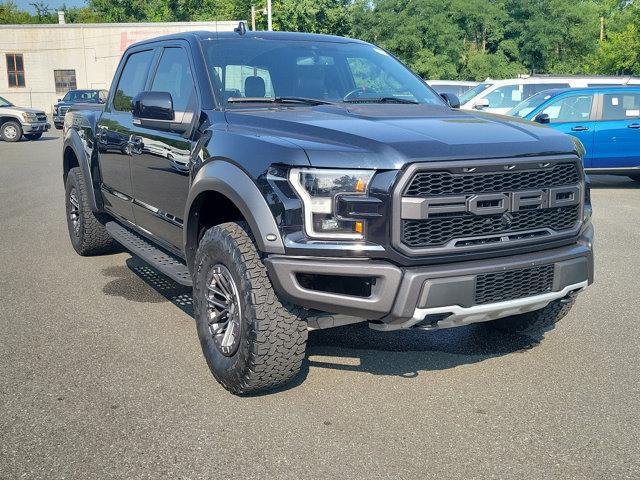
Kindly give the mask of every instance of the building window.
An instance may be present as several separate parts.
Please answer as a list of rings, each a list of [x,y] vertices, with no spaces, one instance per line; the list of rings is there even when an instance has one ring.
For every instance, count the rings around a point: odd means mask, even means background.
[[[65,93],[70,90],[74,90],[77,88],[76,79],[76,74],[75,70],[54,70],[55,87],[56,93]]]
[[[25,78],[23,58],[23,54],[6,54],[7,69],[8,77],[8,87],[25,87]]]

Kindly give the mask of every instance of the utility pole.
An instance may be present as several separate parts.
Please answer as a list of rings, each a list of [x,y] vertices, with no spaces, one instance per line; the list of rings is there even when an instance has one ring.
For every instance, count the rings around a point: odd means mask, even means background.
[[[268,31],[272,31],[272,4],[271,0],[267,0],[267,17],[268,27]]]
[[[255,6],[252,5],[251,8],[251,19],[252,31],[256,31],[256,13]]]
[[[605,28],[604,21],[604,16],[601,16],[600,19],[600,42],[603,42],[604,40],[604,26]]]

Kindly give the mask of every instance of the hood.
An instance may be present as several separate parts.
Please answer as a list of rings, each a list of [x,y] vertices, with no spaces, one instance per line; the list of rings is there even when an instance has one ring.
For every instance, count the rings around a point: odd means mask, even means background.
[[[3,112],[6,112],[10,110],[13,113],[31,113],[38,114],[38,113],[42,114],[46,113],[43,110],[24,107],[13,106],[10,106],[6,107],[1,107]]]
[[[453,110],[444,106],[391,104],[341,105],[310,107],[282,107],[228,110],[225,115],[231,128],[249,129],[253,134],[277,136],[293,143],[304,149],[312,166],[358,168],[397,169],[409,162],[485,158],[504,158],[577,152],[575,145],[570,137],[553,129],[517,118],[481,113]]]

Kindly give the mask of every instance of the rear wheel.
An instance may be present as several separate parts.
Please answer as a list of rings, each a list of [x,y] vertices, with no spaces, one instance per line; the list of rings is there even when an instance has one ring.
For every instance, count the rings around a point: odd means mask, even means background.
[[[569,313],[575,301],[575,297],[571,297],[564,299],[555,301],[550,303],[545,307],[535,311],[503,318],[488,322],[487,325],[502,332],[524,334],[533,333],[553,327],[558,322]]]
[[[35,133],[27,134],[23,135],[29,140],[37,140],[41,138],[43,134],[43,133],[39,132],[41,133]]]
[[[91,209],[88,199],[82,171],[78,166],[68,172],[66,183],[66,191],[65,201],[68,229],[72,245],[78,254],[85,256],[95,255],[108,252],[114,246],[114,241],[108,234],[104,225]]]
[[[303,315],[303,309],[280,300],[274,291],[248,225],[244,222],[222,224],[208,229],[199,244],[195,259],[193,296],[197,330],[204,355],[210,369],[217,381],[233,394],[241,394],[274,388],[286,383],[298,373],[304,360],[307,337],[307,325]]]
[[[21,138],[23,134],[22,128],[19,122],[15,121],[6,121],[0,128],[0,136],[4,141],[11,142],[18,142]]]

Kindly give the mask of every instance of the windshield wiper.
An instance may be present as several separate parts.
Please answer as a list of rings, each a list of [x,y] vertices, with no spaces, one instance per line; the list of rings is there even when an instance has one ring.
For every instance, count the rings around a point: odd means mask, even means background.
[[[287,103],[313,105],[322,105],[333,104],[333,102],[310,98],[286,96],[284,97],[231,97],[227,99],[227,103],[274,103],[283,104]]]
[[[416,104],[420,103],[414,100],[413,100],[396,97],[375,97],[371,98],[357,98],[344,100],[345,103],[389,103],[412,104]]]

